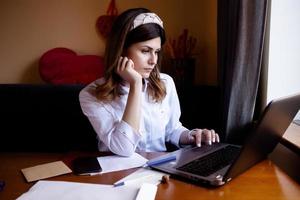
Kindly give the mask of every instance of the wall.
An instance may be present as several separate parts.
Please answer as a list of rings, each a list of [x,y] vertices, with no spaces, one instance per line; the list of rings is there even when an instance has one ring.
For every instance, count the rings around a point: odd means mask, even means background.
[[[76,51],[79,55],[90,54],[103,55],[105,45],[103,40],[97,33],[95,26],[95,22],[99,16],[105,14],[110,0],[105,0],[0,0],[0,7],[0,83],[42,83],[38,71],[38,60],[43,53],[52,48],[59,47],[66,47]],[[217,0],[192,0],[188,1],[176,0],[116,0],[117,6],[120,12],[131,7],[147,7],[160,15],[164,22],[165,27],[168,36],[175,37],[179,35],[184,28],[188,28],[191,34],[199,40],[195,51],[197,60],[196,83],[212,85],[216,84],[217,77],[216,70],[216,18]]]

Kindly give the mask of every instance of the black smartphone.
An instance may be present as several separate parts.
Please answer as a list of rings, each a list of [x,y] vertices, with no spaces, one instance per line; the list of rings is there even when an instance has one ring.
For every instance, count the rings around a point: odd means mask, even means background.
[[[97,157],[79,157],[75,159],[74,159],[72,163],[73,167],[73,172],[78,175],[90,175],[94,173],[98,173],[102,171],[101,167],[97,159]]]

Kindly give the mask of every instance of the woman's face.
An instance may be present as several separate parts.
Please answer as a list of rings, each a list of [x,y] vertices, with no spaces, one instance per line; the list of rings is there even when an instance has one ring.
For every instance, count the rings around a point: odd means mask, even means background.
[[[152,70],[153,70],[157,63],[158,59],[158,55],[161,49],[161,39],[160,37],[156,37],[156,38],[149,40],[137,43],[132,44],[126,51],[125,56],[126,56],[132,60],[134,64],[134,68],[143,78],[147,78],[149,77]]]

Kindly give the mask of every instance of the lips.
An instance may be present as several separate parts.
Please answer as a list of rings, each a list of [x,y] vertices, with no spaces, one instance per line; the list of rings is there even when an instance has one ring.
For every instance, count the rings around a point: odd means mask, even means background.
[[[153,69],[154,68],[144,68],[144,71],[151,72]]]

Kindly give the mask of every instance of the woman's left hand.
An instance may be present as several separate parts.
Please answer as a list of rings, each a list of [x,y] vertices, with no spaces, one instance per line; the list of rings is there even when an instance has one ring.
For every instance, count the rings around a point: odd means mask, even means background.
[[[203,143],[210,145],[213,143],[218,142],[220,142],[220,139],[218,134],[212,129],[211,130],[205,129],[194,129],[189,133],[191,138],[192,136],[194,139],[195,144],[199,147],[200,147],[202,142]]]
[[[180,136],[180,144],[183,145],[194,144],[199,147],[200,147],[202,142],[203,143],[210,145],[213,143],[218,142],[220,142],[220,139],[218,134],[212,129],[211,130],[205,129],[193,129],[193,130],[186,132]]]

